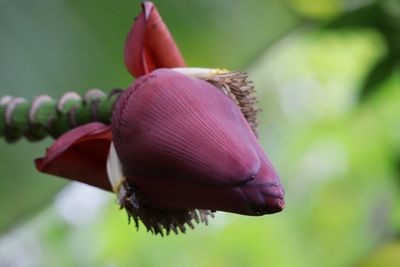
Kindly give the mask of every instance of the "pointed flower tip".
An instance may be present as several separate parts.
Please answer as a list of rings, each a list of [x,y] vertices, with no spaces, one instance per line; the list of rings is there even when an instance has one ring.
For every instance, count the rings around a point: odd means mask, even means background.
[[[147,20],[150,16],[150,14],[154,5],[152,2],[148,1],[143,1],[142,6],[143,11],[145,15],[145,17]]]
[[[125,63],[130,73],[137,78],[149,73],[157,68],[166,68],[181,67],[185,66],[185,62],[168,29],[162,19],[153,3],[146,1],[142,4],[143,10],[137,17],[127,38],[125,46]]]
[[[247,198],[252,204],[253,209],[257,215],[272,214],[282,211],[285,207],[285,202],[284,198],[285,194],[284,189],[281,183],[280,178],[262,148],[257,139],[252,136],[252,143],[255,148],[256,149],[261,161],[261,165],[255,179],[243,186],[243,192],[247,197]]]
[[[257,174],[255,179],[242,186],[241,189],[246,199],[248,204],[249,210],[247,215],[254,215],[258,216],[260,215],[271,214],[279,212],[283,210],[285,206],[284,195],[284,190],[277,175],[267,159],[264,156],[262,159],[262,166]]]
[[[264,214],[271,214],[280,212],[285,209],[285,204],[283,188],[281,186],[277,186],[274,191],[276,191],[271,195],[267,195],[266,198],[266,205],[264,205],[268,208],[263,211],[265,211]]]

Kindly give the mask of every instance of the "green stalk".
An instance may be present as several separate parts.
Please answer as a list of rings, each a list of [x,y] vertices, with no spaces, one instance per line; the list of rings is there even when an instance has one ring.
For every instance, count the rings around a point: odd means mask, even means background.
[[[45,95],[39,96],[30,101],[23,98],[15,98],[8,96],[0,97],[0,137],[4,137],[6,141],[12,143],[24,137],[31,141],[37,141],[49,136],[55,138],[72,129],[91,122],[101,122],[105,124],[110,124],[114,104],[123,90],[116,89],[107,95],[101,91],[96,89],[91,89],[82,98],[76,92],[69,92],[65,94],[56,101]]]

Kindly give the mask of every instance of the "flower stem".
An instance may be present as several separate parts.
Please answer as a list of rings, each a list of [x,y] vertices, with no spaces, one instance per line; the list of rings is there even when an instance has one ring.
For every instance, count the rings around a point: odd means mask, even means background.
[[[91,89],[82,98],[76,92],[70,92],[66,93],[57,100],[53,100],[50,96],[44,95],[36,97],[31,101],[18,97],[4,96],[0,98],[0,137],[4,137],[6,141],[12,143],[25,136],[30,141],[37,141],[49,136],[56,138],[69,130],[90,122],[101,122],[105,124],[110,124],[114,104],[122,91],[121,89],[114,89],[108,95],[97,89]]]

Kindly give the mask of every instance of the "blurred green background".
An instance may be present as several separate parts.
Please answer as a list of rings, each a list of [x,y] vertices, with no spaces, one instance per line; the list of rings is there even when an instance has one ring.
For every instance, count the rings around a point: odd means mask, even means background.
[[[200,226],[184,235],[163,238],[146,233],[143,226],[138,232],[128,222],[124,211],[119,210],[113,195],[88,186],[37,173],[32,160],[43,155],[51,140],[33,144],[23,141],[10,145],[0,139],[0,266],[308,266],[399,266],[400,262],[400,72],[400,0],[344,0],[263,0],[241,1],[157,0],[156,4],[190,66],[211,67],[246,70],[256,85],[262,108],[260,134],[262,144],[280,174],[286,189],[286,209],[282,213],[261,217],[247,217],[219,212],[208,227]],[[49,94],[55,98],[70,90],[83,92],[91,88],[110,90],[117,87],[126,88],[133,80],[123,65],[123,48],[126,35],[140,8],[140,1],[74,0],[0,0],[0,95],[32,97],[39,94]]]

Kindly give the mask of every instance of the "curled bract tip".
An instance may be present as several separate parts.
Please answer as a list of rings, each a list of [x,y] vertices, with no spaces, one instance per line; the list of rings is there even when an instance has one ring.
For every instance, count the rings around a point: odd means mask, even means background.
[[[125,63],[130,73],[137,78],[149,73],[157,68],[162,68],[185,67],[185,62],[172,36],[158,12],[156,8],[151,2],[145,1],[142,5],[143,10],[137,17],[127,38],[125,46]]]

